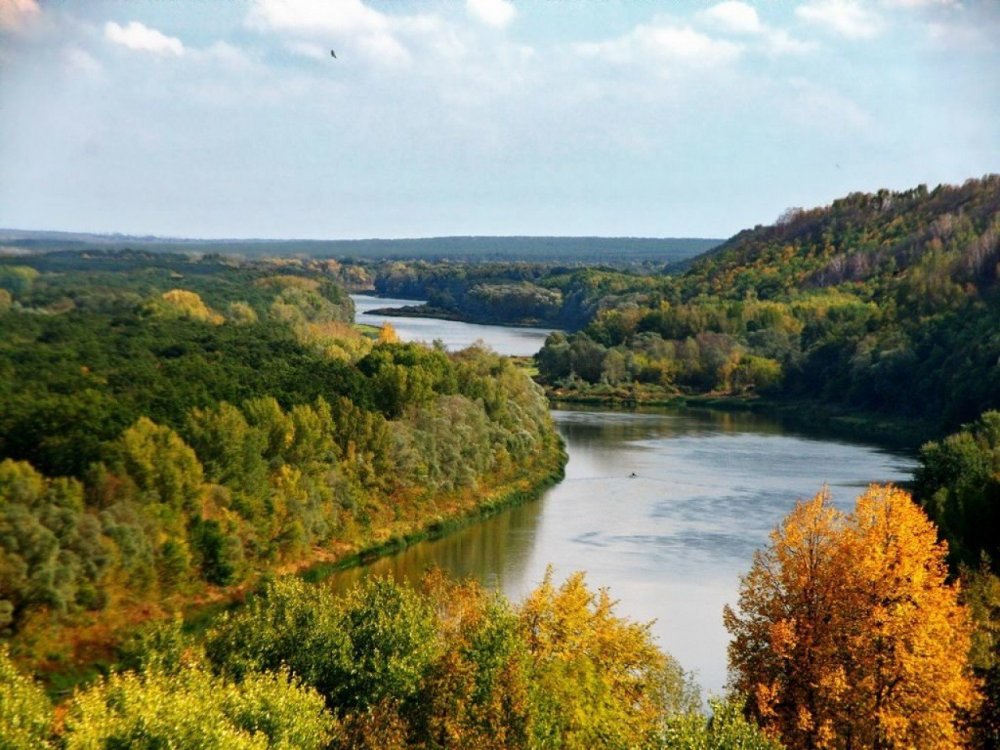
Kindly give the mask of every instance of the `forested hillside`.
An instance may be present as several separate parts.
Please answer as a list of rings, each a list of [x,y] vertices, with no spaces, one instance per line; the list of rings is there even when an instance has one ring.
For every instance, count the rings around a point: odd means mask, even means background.
[[[984,408],[1000,406],[1000,295],[997,282],[1000,259],[1000,176],[992,175],[960,185],[851,195],[824,208],[788,211],[776,225],[744,231],[694,263],[682,275],[637,278],[631,293],[592,300],[593,317],[580,332],[553,335],[537,358],[542,379],[560,394],[638,398],[697,393],[742,395],[758,393],[805,398],[920,418],[940,427],[953,427],[977,417]]]
[[[92,270],[42,272],[21,260],[0,266],[4,310],[0,315],[0,628],[24,649],[56,653],[47,624],[118,619],[252,580],[263,573],[397,543],[541,485],[561,470],[562,453],[539,388],[508,362],[480,348],[453,354],[413,344],[397,344],[390,329],[371,339],[353,329],[351,301],[323,270],[292,264],[233,265],[214,259],[199,262],[114,256],[95,259]]]

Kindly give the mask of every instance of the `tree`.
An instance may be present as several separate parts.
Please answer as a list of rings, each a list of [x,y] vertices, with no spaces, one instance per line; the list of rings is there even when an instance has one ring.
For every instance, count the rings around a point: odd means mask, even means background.
[[[750,572],[742,579],[739,605],[740,617],[727,608],[723,619],[733,638],[728,651],[734,687],[750,697],[750,713],[764,725],[778,729],[790,747],[819,747],[835,733],[836,705],[829,705],[842,681],[836,661],[837,601],[843,597],[841,590],[843,561],[837,542],[839,516],[823,492],[808,503],[800,503],[771,536],[772,544],[766,551],[756,553]]]
[[[551,568],[540,586],[529,595],[520,608],[521,625],[531,661],[531,698],[534,714],[533,747],[557,747],[571,750],[598,747],[649,747],[662,732],[667,716],[692,710],[697,703],[696,690],[676,661],[656,648],[646,624],[635,623],[614,614],[615,603],[604,588],[595,595],[586,585],[582,573],[574,573],[558,589],[553,585]]]
[[[52,728],[52,707],[43,690],[28,677],[19,672],[9,657],[7,647],[0,648],[0,750],[43,750],[54,746],[49,740]]]
[[[962,430],[938,442],[930,442],[921,447],[920,464],[915,474],[917,496],[948,542],[953,558],[970,565],[976,565],[984,553],[991,559],[995,572],[1000,572],[1000,540],[995,532],[1000,525],[1000,411],[986,411],[975,423],[963,426]]]
[[[280,578],[268,584],[263,596],[232,616],[224,618],[208,639],[207,653],[218,668],[238,678],[257,670],[276,670],[287,666],[295,675],[324,695],[332,709],[367,709],[385,700],[398,704],[415,694],[420,680],[440,647],[435,636],[434,615],[427,602],[411,590],[384,579],[370,579],[340,600],[327,590],[308,586],[298,579]]]
[[[946,546],[937,542],[934,527],[905,491],[874,485],[858,499],[854,512],[846,516],[832,507],[826,491],[798,506],[772,534],[769,548],[756,554],[750,572],[742,579],[738,614],[727,607],[723,618],[733,637],[729,650],[733,686],[750,696],[749,713],[793,748],[822,749],[958,748],[961,744],[960,716],[974,706],[977,695],[968,665],[971,625],[968,609],[958,601],[958,586],[947,583]]]
[[[768,736],[758,727],[744,716],[743,703],[738,700],[717,700],[710,700],[711,716],[708,720],[699,712],[690,712],[669,720],[664,743],[665,750],[782,750],[781,744],[773,738]]]
[[[429,747],[484,750],[503,750],[528,746],[532,721],[531,705],[528,699],[528,653],[522,638],[518,616],[509,602],[499,593],[487,591],[482,585],[472,580],[451,581],[438,569],[425,574],[421,587],[437,610],[439,638],[447,647],[429,671],[411,720],[416,735]]]
[[[111,466],[119,473],[128,476],[135,485],[141,502],[161,504],[175,510],[196,510],[200,498],[203,478],[203,469],[194,451],[172,429],[157,424],[145,417],[141,417],[135,424],[124,432],[119,439],[109,450]]]
[[[379,330],[378,337],[378,342],[382,344],[392,344],[399,343],[399,337],[394,327],[387,321],[382,324]]]
[[[1000,747],[1000,577],[994,574],[984,560],[979,569],[962,568],[961,573],[963,601],[969,606],[976,624],[970,658],[974,672],[981,681],[983,700],[976,713],[971,719],[973,738],[971,746],[979,750]]]
[[[249,675],[240,685],[226,682],[200,667],[187,667],[173,674],[154,670],[140,674],[130,672],[113,674],[74,696],[66,712],[63,746],[69,750],[92,748],[219,748],[253,750],[257,748],[323,748],[331,737],[334,722],[317,693],[281,672]]]
[[[157,312],[165,315],[183,317],[216,325],[224,323],[224,318],[209,308],[197,293],[181,289],[172,289],[162,294],[160,303],[153,302],[151,306]]]

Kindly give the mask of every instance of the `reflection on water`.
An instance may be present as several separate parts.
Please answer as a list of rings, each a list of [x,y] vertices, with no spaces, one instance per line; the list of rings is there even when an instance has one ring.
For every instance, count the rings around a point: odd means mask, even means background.
[[[479,341],[485,342],[497,353],[512,356],[530,356],[539,350],[551,329],[525,328],[491,325],[478,325],[461,322],[417,317],[393,317],[373,315],[371,310],[422,304],[417,301],[375,297],[366,295],[352,295],[355,305],[355,321],[379,326],[388,320],[403,341],[420,341],[429,343],[440,339],[448,350],[463,349]]]
[[[726,635],[720,619],[724,603],[735,603],[739,576],[747,570],[754,550],[766,544],[768,533],[792,508],[797,498],[812,497],[825,482],[836,504],[846,509],[866,483],[908,480],[914,464],[911,459],[872,447],[793,433],[774,420],[757,415],[696,410],[622,411],[577,409],[552,412],[570,455],[565,481],[547,492],[542,501],[517,508],[438,541],[421,544],[366,568],[338,574],[332,585],[342,587],[372,572],[415,581],[429,565],[437,565],[456,576],[472,576],[518,600],[538,583],[551,563],[558,580],[576,570],[585,569],[592,585],[609,587],[622,613],[640,620],[656,620],[653,630],[662,646],[695,672],[704,689],[720,692],[725,680]]]
[[[473,577],[490,587],[506,590],[508,581],[522,581],[527,574],[526,564],[532,557],[536,529],[542,506],[538,503],[529,503],[511,509],[485,521],[475,523],[462,530],[439,539],[414,545],[393,556],[379,559],[363,567],[343,571],[328,579],[336,591],[343,591],[361,579],[370,576],[388,576],[397,580],[418,583],[428,568],[439,567],[456,577]]]

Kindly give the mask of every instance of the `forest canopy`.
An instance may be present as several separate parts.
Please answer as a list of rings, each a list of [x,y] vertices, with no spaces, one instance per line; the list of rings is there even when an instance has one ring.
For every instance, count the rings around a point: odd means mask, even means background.
[[[694,261],[682,275],[635,276],[589,270],[533,282],[560,290],[567,303],[581,291],[588,314],[573,333],[554,333],[536,357],[542,381],[558,395],[599,395],[632,398],[695,394],[750,395],[813,399],[857,409],[921,419],[937,432],[977,418],[984,409],[1000,407],[1000,286],[1000,175],[990,175],[955,186],[852,194],[825,207],[791,212],[775,225],[746,230]]]
[[[278,566],[297,566],[385,544],[547,480],[559,472],[563,459],[541,390],[508,361],[480,347],[453,354],[434,348],[366,337],[352,327],[352,301],[333,280],[337,268],[293,263],[233,265],[221,260],[123,256],[102,257],[86,270],[61,268],[39,271],[20,263],[0,266],[12,303],[0,316],[0,597],[0,631],[36,639],[42,622],[188,598],[207,587],[234,587]]]

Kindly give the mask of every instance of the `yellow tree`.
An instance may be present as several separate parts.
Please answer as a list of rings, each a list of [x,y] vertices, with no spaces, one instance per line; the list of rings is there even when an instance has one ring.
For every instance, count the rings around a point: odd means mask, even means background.
[[[738,615],[727,606],[724,615],[725,625],[732,635],[729,658],[733,687],[748,696],[748,708],[762,726],[779,732],[790,747],[812,748],[833,747],[832,740],[838,732],[838,710],[846,684],[843,667],[836,658],[845,596],[844,557],[841,543],[844,519],[832,505],[825,490],[808,502],[800,502],[771,536],[771,546],[755,553],[751,571],[742,579]]]
[[[853,668],[849,671],[851,727],[855,746],[879,750],[893,748],[958,748],[962,740],[956,724],[956,712],[969,710],[977,698],[968,663],[972,629],[970,613],[958,600],[958,586],[947,584],[946,545],[937,541],[936,528],[906,492],[892,487],[873,486],[859,498],[849,524],[848,545],[852,562],[851,583],[856,615],[845,643]]]
[[[379,330],[378,339],[378,343],[386,343],[390,344],[399,343],[400,339],[394,327],[387,321],[382,324]]]
[[[208,307],[197,293],[181,289],[172,289],[162,294],[161,298],[166,307],[160,307],[164,312],[169,311],[178,316],[218,325],[224,323],[224,318]]]
[[[968,611],[959,603],[957,586],[948,584],[944,545],[937,543],[934,527],[905,491],[874,485],[858,499],[854,513],[846,517],[831,507],[826,492],[798,506],[772,535],[770,548],[756,555],[751,569],[742,582],[738,614],[727,608],[723,618],[733,637],[729,650],[733,686],[750,695],[749,709],[765,727],[779,733],[789,748],[853,750],[863,748],[886,750],[915,747],[940,750],[961,747],[960,716],[974,705],[977,695],[968,665],[971,626]]]
[[[616,616],[615,603],[603,588],[595,594],[586,586],[583,573],[573,573],[560,588],[552,585],[550,568],[540,586],[531,593],[520,607],[521,626],[529,653],[534,721],[532,747],[589,750],[593,748],[635,748],[655,746],[669,716],[684,713],[697,705],[697,691],[677,662],[656,647],[647,625]]]

